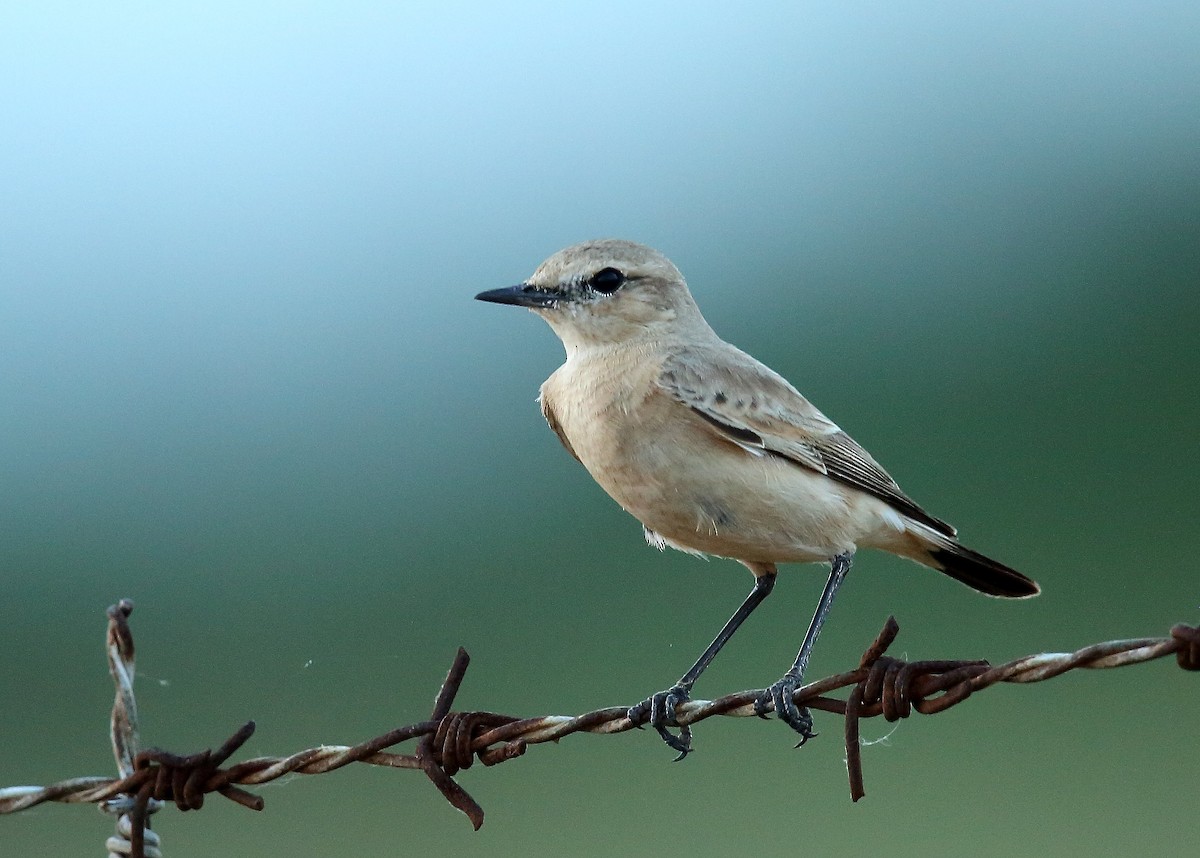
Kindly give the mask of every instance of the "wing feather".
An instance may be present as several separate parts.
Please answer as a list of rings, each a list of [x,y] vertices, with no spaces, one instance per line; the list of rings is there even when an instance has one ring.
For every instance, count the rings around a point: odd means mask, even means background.
[[[571,445],[550,403],[544,389],[538,397],[539,404],[544,418],[557,437],[565,448],[577,461],[581,461],[578,455]]]
[[[877,497],[901,513],[950,537],[956,533],[952,526],[926,513],[902,491],[886,471],[860,446],[799,393],[790,383],[761,363],[737,349],[722,343],[722,348],[704,348],[672,353],[663,363],[657,380],[659,388],[696,413],[715,434],[752,453],[775,455]]]

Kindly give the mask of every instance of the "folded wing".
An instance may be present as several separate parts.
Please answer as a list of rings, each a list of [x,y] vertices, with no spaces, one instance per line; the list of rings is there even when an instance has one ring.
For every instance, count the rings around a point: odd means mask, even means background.
[[[810,403],[786,380],[750,356],[724,343],[721,348],[707,347],[677,351],[666,358],[656,382],[663,391],[695,413],[718,436],[753,454],[778,456],[885,501],[898,512],[949,537],[955,536],[955,528],[925,512],[901,490],[888,473],[859,445]]]

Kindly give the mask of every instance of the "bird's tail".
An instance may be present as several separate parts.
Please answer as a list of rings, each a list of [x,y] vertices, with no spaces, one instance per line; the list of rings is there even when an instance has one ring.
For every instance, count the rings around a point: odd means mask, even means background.
[[[909,522],[910,550],[903,553],[918,562],[940,571],[973,589],[988,595],[1007,598],[1027,598],[1040,594],[1040,587],[1035,581],[1017,571],[968,548],[954,539],[922,526],[915,527]]]

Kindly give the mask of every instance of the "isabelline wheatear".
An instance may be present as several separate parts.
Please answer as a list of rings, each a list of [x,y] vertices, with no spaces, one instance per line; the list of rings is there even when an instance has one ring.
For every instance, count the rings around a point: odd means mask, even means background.
[[[521,285],[479,293],[478,300],[528,307],[547,321],[566,347],[566,361],[541,386],[540,402],[544,417],[567,449],[624,509],[639,520],[651,545],[739,560],[755,577],[754,588],[706,650],[677,683],[629,710],[636,724],[648,720],[682,757],[690,748],[690,731],[671,734],[677,705],[686,700],[696,680],[747,617],[773,589],[778,563],[829,561],[832,570],[794,664],[755,705],[761,715],[771,709],[806,740],[812,736],[811,716],[792,701],[821,628],[858,547],[876,548],[915,560],[988,595],[1015,598],[1037,595],[1039,586],[1027,577],[958,543],[955,528],[921,509],[864,449],[819,411],[779,374],[718,337],[702,316],[677,268],[658,251],[625,240],[596,240],[569,247],[551,256]]]

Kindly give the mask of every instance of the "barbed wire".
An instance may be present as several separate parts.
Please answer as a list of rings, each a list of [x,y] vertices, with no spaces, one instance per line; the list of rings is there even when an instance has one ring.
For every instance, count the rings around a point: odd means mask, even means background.
[[[119,777],[78,777],[46,786],[19,786],[0,789],[0,814],[14,813],[45,802],[94,803],[117,817],[117,835],[105,842],[111,856],[161,858],[161,843],[149,824],[149,817],[169,801],[184,811],[202,808],[206,794],[217,793],[252,810],[263,810],[263,799],[241,787],[269,782],[287,774],[324,774],[355,762],[422,771],[452,805],[466,815],[476,830],[483,824],[484,810],[453,778],[477,760],[488,767],[523,755],[529,746],[554,741],[575,733],[611,734],[643,727],[646,719],[630,720],[628,707],[610,707],[575,716],[544,716],[524,719],[486,711],[456,712],[451,710],[470,660],[466,651],[460,648],[440,689],[429,719],[400,727],[354,746],[316,746],[285,757],[261,757],[221,768],[254,732],[254,721],[244,724],[217,749],[183,756],[156,749],[140,750],[133,684],[135,673],[134,644],[128,621],[134,604],[128,598],[109,608],[105,648],[116,691],[111,720],[111,740]],[[803,685],[792,696],[797,704],[844,716],[846,757],[852,801],[865,796],[860,753],[859,721],[880,715],[892,722],[916,712],[933,715],[958,704],[975,692],[1000,682],[1025,683],[1044,681],[1076,668],[1099,669],[1121,667],[1174,655],[1181,669],[1200,671],[1200,627],[1177,624],[1167,637],[1106,641],[1068,653],[1040,653],[993,667],[987,662],[954,660],[907,662],[885,655],[900,629],[891,616],[854,669]],[[711,700],[687,700],[676,709],[677,726],[684,727],[718,715],[741,717],[756,715],[754,704],[765,692],[755,688]],[[384,749],[417,738],[416,754],[395,753]],[[830,692],[853,687],[846,701],[827,696]]]

